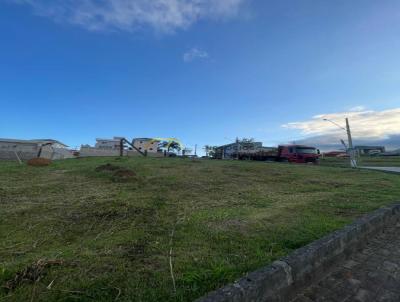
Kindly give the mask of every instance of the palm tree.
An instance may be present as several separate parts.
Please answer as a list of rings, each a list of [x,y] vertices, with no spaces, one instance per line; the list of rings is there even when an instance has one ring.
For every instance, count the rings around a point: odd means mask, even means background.
[[[211,146],[207,145],[205,145],[204,148],[206,155],[207,158],[209,155],[209,153]]]

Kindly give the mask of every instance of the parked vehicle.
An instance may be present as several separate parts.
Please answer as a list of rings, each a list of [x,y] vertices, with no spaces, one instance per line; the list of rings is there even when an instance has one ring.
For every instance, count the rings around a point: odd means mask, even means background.
[[[309,163],[318,164],[319,162],[320,151],[314,147],[292,144],[294,145],[280,145],[277,149],[270,151],[262,151],[251,153],[239,153],[239,159],[245,160],[246,159],[252,160],[269,161],[274,161],[296,163]]]
[[[319,150],[314,147],[312,147],[301,145],[291,145],[287,146],[278,146],[278,159],[282,160],[286,160],[289,162],[300,163],[318,163],[320,154]]]
[[[331,151],[323,153],[323,157],[349,157],[349,156],[346,152],[342,151]]]

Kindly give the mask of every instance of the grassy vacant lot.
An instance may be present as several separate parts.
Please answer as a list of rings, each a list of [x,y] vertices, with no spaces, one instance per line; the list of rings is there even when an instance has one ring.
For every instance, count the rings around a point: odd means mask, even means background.
[[[0,301],[190,301],[280,257],[350,222],[359,215],[400,199],[400,176],[371,171],[362,171],[331,167],[252,162],[137,158],[92,158],[54,162],[50,167],[30,167],[9,162],[0,162],[0,274]],[[112,172],[99,172],[94,169],[105,162],[135,170],[137,176],[124,181],[112,176]],[[170,270],[170,258],[172,263],[176,287],[175,293]]]
[[[363,156],[358,158],[358,165],[361,166],[380,166],[399,167],[400,165],[400,156],[394,156],[382,157],[374,156],[376,157],[370,156]],[[343,158],[323,158],[325,159],[321,159],[321,165],[325,166],[342,167],[348,167],[350,166],[349,159]]]

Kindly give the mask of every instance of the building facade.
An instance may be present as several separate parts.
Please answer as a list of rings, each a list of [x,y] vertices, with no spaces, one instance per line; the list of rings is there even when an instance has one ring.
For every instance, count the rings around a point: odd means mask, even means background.
[[[369,155],[381,153],[384,153],[386,150],[384,146],[355,146],[354,148],[359,155]]]
[[[29,140],[7,139],[0,139],[0,160],[17,160],[18,158],[22,160],[27,160],[38,157],[46,158],[54,160],[59,159],[72,158],[73,154],[67,148],[68,146],[56,140],[50,139],[37,139]]]
[[[123,138],[117,137],[111,138],[113,139],[96,138],[96,143],[94,147],[93,147],[89,145],[82,145],[79,151],[79,156],[83,157],[112,156],[119,156],[120,154],[120,148],[121,139]],[[126,151],[125,154],[123,155],[126,155]]]
[[[112,139],[110,139],[96,138],[96,141],[95,148],[99,149],[108,150],[120,150],[120,144],[122,137],[115,137]]]
[[[93,147],[89,145],[82,145],[79,152],[79,156],[83,157],[102,156],[121,156],[121,143],[122,137],[115,137],[110,139],[97,138],[95,146]],[[158,147],[159,141],[149,138],[136,138],[132,140],[132,145],[136,148],[132,148],[129,144],[124,144],[122,152],[122,156],[143,156],[145,153],[150,156],[160,156],[163,154],[158,151]]]
[[[248,142],[238,141],[240,142],[228,144],[217,147],[215,151],[215,157],[221,159],[234,159],[238,154],[239,153],[250,153],[259,151],[263,149],[262,142]]]
[[[133,146],[142,152],[153,153],[157,153],[159,148],[158,149],[159,142],[160,141],[156,140],[149,138],[137,138],[133,139]]]

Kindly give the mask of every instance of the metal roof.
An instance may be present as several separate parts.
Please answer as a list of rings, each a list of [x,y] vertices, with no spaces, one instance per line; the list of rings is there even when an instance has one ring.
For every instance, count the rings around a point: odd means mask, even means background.
[[[153,140],[158,141],[156,139],[150,138],[133,138],[133,140]]]

